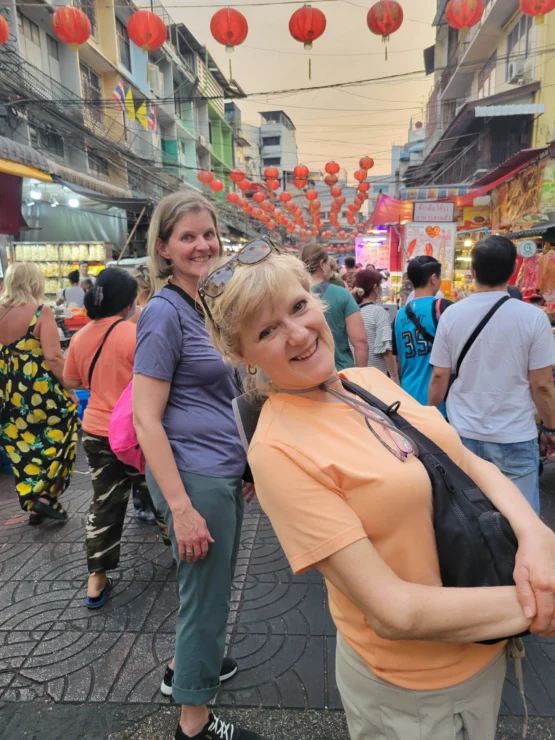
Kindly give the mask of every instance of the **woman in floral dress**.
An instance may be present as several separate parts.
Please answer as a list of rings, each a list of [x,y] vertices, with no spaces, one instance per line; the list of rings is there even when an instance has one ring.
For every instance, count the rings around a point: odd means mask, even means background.
[[[0,295],[0,443],[9,458],[16,480],[16,488],[22,509],[30,513],[29,524],[38,524],[45,517],[66,522],[67,516],[58,499],[69,485],[74,469],[79,426],[75,396],[65,389],[62,382],[64,364],[56,322],[50,308],[41,304],[44,291],[44,277],[38,266],[32,263],[15,263],[8,268],[4,283],[4,290]]]

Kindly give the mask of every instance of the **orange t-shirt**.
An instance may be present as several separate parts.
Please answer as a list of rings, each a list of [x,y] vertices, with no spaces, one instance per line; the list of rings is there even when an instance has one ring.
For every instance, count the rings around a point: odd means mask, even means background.
[[[402,580],[423,585],[442,586],[434,534],[431,484],[425,469],[415,456],[403,462],[387,451],[367,428],[363,417],[345,404],[318,402],[297,395],[275,394],[265,403],[248,455],[260,504],[269,517],[295,574],[301,572],[358,540],[368,537],[381,557]],[[457,684],[475,675],[503,649],[503,645],[454,644],[416,641],[394,641],[382,639],[372,630],[361,611],[339,590],[327,581],[331,614],[339,632],[376,675],[393,684],[412,690],[440,689]],[[402,400],[401,414],[445,450],[453,460],[469,473],[466,452],[458,436],[436,409],[421,406],[383,374],[375,369],[351,369],[340,374],[365,388],[387,404]]]
[[[113,329],[104,346],[94,369],[90,399],[83,418],[83,430],[92,434],[108,437],[109,423],[113,408],[132,378],[136,338],[136,326],[128,321],[123,321]],[[71,380],[81,381],[83,387],[88,388],[89,369],[96,353],[109,328],[120,318],[110,317],[94,321],[79,330],[71,341],[64,369],[64,376]]]

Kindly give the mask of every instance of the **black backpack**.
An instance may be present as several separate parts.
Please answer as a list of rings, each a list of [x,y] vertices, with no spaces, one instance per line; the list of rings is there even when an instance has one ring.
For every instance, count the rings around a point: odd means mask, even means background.
[[[386,414],[396,427],[407,434],[417,446],[419,459],[429,475],[433,492],[434,526],[442,584],[446,587],[479,587],[514,586],[513,574],[518,543],[509,521],[502,515],[468,475],[442,450],[431,440],[413,426],[399,414],[400,402],[388,406],[355,383],[342,379],[343,387],[374,407]],[[247,448],[254,434],[262,406],[247,395],[235,399],[233,406],[242,439]]]

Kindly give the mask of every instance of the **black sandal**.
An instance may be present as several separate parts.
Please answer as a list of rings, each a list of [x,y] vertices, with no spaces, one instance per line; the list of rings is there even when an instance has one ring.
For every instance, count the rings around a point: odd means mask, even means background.
[[[42,520],[42,516],[39,514],[32,511],[29,513],[29,517],[28,524],[31,526],[37,526],[41,524]]]
[[[62,508],[60,503],[56,502],[57,505],[51,504],[47,504],[39,500],[36,500],[31,508],[31,511],[43,517],[50,518],[59,521],[68,521],[68,513]]]

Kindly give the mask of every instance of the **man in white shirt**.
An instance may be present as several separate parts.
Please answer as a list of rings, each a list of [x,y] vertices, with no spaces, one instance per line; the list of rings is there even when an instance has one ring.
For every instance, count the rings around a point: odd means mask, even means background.
[[[537,513],[539,513],[539,449],[535,416],[537,409],[543,422],[542,429],[549,456],[555,457],[555,389],[552,376],[553,342],[550,322],[542,311],[521,301],[510,299],[499,307],[478,336],[461,364],[460,371],[447,396],[447,415],[466,447],[479,456],[493,463],[517,485]],[[434,367],[428,397],[428,404],[439,407],[447,394],[451,375],[456,371],[459,358],[468,339],[482,320],[507,294],[508,282],[516,266],[516,248],[510,240],[500,236],[490,236],[477,244],[472,253],[472,272],[477,288],[476,293],[451,307],[440,319],[430,361]]]

